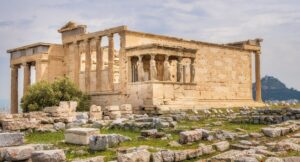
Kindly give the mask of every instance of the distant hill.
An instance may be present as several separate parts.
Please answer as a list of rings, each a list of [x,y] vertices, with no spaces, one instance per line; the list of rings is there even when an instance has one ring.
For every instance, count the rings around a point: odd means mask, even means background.
[[[300,91],[297,90],[292,88],[287,88],[285,84],[283,83],[278,79],[274,77],[270,76],[266,76],[261,79],[262,89],[262,98],[264,101],[269,100],[286,100],[295,99],[300,100]],[[253,83],[253,98],[255,98],[255,92],[256,90],[255,83]]]

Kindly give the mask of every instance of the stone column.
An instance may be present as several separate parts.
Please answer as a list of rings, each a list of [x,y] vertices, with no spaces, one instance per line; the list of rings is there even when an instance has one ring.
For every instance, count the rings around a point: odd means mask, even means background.
[[[13,114],[18,113],[18,66],[15,65],[11,65],[11,113]]]
[[[172,78],[169,76],[171,76],[170,72],[170,68],[169,57],[167,54],[165,57],[164,64],[163,79],[164,81],[168,81]]]
[[[190,71],[190,83],[194,83],[195,73],[195,58],[191,58]]]
[[[128,75],[129,75],[128,70],[128,62],[131,62],[127,59],[129,58],[125,56],[125,52],[126,42],[125,32],[124,31],[119,33],[120,38],[120,42],[119,59],[119,67],[120,65],[119,74],[120,90],[122,93],[126,93],[127,89]]]
[[[23,85],[24,83],[23,88],[23,94],[24,96],[27,91],[30,85],[31,79],[30,81],[31,77],[30,79],[31,71],[31,67],[29,63],[23,63],[24,73],[24,78]]]
[[[257,51],[255,54],[255,70],[256,86],[256,100],[257,102],[261,102],[262,101],[261,94],[261,86],[260,71],[260,55],[261,55],[260,51]]]
[[[142,60],[143,56],[139,55],[141,56],[138,56],[139,60],[138,59],[137,64],[138,78],[139,83],[140,82],[144,81],[144,72],[143,61]]]
[[[90,78],[91,64],[91,60],[90,45],[90,41],[88,38],[85,43],[86,43],[85,46],[85,58],[86,56],[85,61],[85,88],[86,92],[90,92]]]
[[[178,57],[177,66],[177,82],[182,82],[183,78],[183,67],[181,61],[182,61],[182,57]]]
[[[81,62],[80,53],[80,43],[78,42],[73,42],[74,50],[74,55],[73,53],[74,57],[74,80],[75,86],[76,84],[79,88],[80,72],[80,60]]]
[[[96,40],[96,89],[97,91],[101,91],[102,87],[101,88],[102,83],[102,79],[101,75],[102,77],[103,60],[103,52],[101,47],[101,43],[102,37],[97,37]]]
[[[155,55],[151,55],[150,64],[150,80],[153,81],[157,79],[157,70],[156,66]]]
[[[108,77],[109,85],[109,89],[113,91],[114,89],[114,67],[113,69],[114,63],[114,46],[113,33],[109,35],[108,36],[109,43],[108,52]]]

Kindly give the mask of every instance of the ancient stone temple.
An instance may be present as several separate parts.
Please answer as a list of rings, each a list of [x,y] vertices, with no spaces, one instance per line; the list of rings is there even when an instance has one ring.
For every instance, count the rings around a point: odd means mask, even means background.
[[[62,44],[42,43],[36,43],[8,50],[11,56],[11,113],[17,113],[18,103],[18,69],[23,65],[24,73],[24,94],[30,84],[31,67],[35,65],[36,81],[45,80],[51,82],[57,78],[65,76],[71,79],[82,90],[91,95],[93,103],[102,106],[129,103],[138,111],[162,111],[201,108],[237,106],[259,106],[263,105],[261,98],[260,69],[261,39],[249,40],[225,44],[218,44],[184,39],[129,30],[126,26],[121,26],[90,33],[86,33],[86,26],[77,24],[73,22],[69,22],[57,31],[61,34]],[[256,100],[252,100],[252,66],[252,59],[256,60],[255,64]]]

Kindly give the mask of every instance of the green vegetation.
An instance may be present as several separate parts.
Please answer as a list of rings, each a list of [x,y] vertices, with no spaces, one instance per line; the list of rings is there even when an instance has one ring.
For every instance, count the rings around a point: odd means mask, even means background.
[[[258,132],[262,129],[260,128],[266,127],[266,125],[258,124],[254,124],[240,123],[242,124],[231,123],[230,121],[213,118],[209,118],[211,119],[207,119],[200,121],[182,121],[178,122],[177,128],[180,129],[186,130],[198,128],[202,128],[207,127],[213,129],[219,129],[231,131],[236,131],[236,128],[240,128],[243,129],[249,133],[254,132]],[[220,125],[214,125],[213,123],[219,121],[223,123]]]
[[[79,90],[79,88],[72,82],[67,78],[62,78],[50,83],[43,81],[39,82],[29,87],[28,91],[23,97],[21,101],[21,106],[24,112],[35,111],[39,111],[48,106],[56,106],[58,105],[60,101],[78,101],[78,105],[77,110],[80,111],[88,110],[90,105],[90,97]]]
[[[259,132],[262,127],[266,125],[245,124],[233,124],[228,121],[223,120],[222,125],[218,126],[213,125],[214,122],[220,121],[220,119],[211,118],[201,121],[184,121],[178,122],[177,129],[166,129],[162,131],[168,134],[171,134],[172,138],[164,140],[151,138],[147,139],[140,139],[140,131],[132,131],[120,129],[106,129],[104,128],[100,130],[101,134],[120,134],[131,138],[133,140],[121,143],[119,147],[133,147],[145,145],[154,147],[155,148],[161,148],[175,150],[182,150],[196,148],[198,147],[200,143],[208,144],[212,144],[214,141],[205,141],[195,142],[190,145],[183,145],[180,147],[173,147],[168,145],[170,141],[177,141],[179,138],[179,134],[177,130],[187,130],[197,128],[202,128],[204,127],[214,129],[220,129],[232,131],[236,131],[236,128],[241,128],[249,132]],[[63,143],[64,137],[64,132],[60,131],[61,132],[47,133],[39,133],[35,132],[26,135],[26,143],[37,143],[52,144],[56,147],[66,150],[67,159],[71,160],[77,158],[85,158],[97,156],[101,155],[106,157],[107,161],[116,159],[116,148],[112,148],[105,151],[93,151],[89,150],[88,146],[81,146]],[[202,158],[206,158],[209,156],[213,156],[214,154],[210,155],[206,155],[205,157],[196,158],[191,161],[196,160]],[[157,151],[156,149],[152,149],[148,151]]]

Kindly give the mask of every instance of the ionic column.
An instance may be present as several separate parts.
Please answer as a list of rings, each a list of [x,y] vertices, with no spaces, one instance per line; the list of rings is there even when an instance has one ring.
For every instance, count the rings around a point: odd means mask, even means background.
[[[181,61],[182,63],[182,57],[179,57],[177,63],[177,82],[182,82],[183,78],[183,67]]]
[[[90,92],[90,78],[91,64],[91,60],[90,45],[90,40],[88,39],[86,40],[85,53],[86,51],[85,58],[86,56],[85,60],[86,58],[85,63],[85,86],[86,92]]]
[[[156,66],[155,55],[151,55],[150,66],[150,80],[153,81],[157,79],[157,70]]]
[[[31,83],[30,79],[31,71],[30,69],[31,67],[29,63],[23,63],[24,73],[24,78],[23,85],[24,83],[23,88],[23,94],[24,96],[27,91],[30,85],[30,81]]]
[[[169,56],[167,55],[165,55],[164,65],[163,69],[164,67],[163,76],[163,80],[165,81],[169,81],[171,79],[170,76],[170,69]]]
[[[111,35],[108,35],[109,42],[108,53],[108,77],[109,89],[113,91],[114,89],[114,68],[113,70],[114,62],[114,45],[113,34],[109,34]]]
[[[138,78],[139,83],[140,82],[144,81],[144,71],[142,59],[144,57],[140,55],[141,56],[138,56],[139,59],[137,63]]]
[[[97,91],[101,91],[102,79],[102,75],[103,59],[103,52],[101,46],[101,41],[102,37],[97,37],[96,40],[96,89]]]
[[[81,61],[80,54],[80,44],[79,42],[75,42],[73,43],[74,49],[74,80],[75,86],[76,84],[79,88],[80,72],[80,59]]]
[[[191,57],[190,71],[190,83],[194,83],[195,73],[195,61],[194,60],[196,59],[192,58]]]
[[[15,65],[11,65],[11,113],[13,114],[18,113],[18,66]]]
[[[258,52],[256,52],[255,55],[255,70],[256,86],[256,100],[257,102],[261,102],[262,101],[261,94],[261,86],[260,71],[260,55],[261,55],[260,51]]]
[[[129,58],[125,56],[125,49],[126,43],[125,32],[120,32],[119,34],[120,38],[120,42],[119,59],[119,64],[120,68],[119,71],[120,75],[119,73],[120,81],[120,91],[123,93],[127,92],[126,91],[126,89],[128,78],[127,78],[129,74],[127,69],[129,68],[125,65],[128,65],[129,60],[126,60]]]

